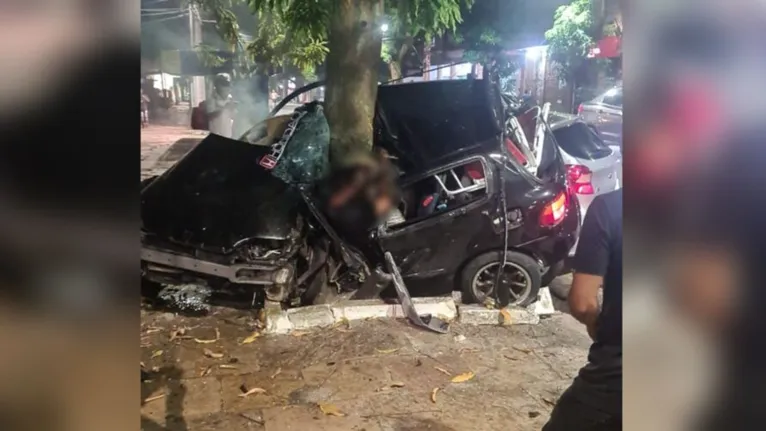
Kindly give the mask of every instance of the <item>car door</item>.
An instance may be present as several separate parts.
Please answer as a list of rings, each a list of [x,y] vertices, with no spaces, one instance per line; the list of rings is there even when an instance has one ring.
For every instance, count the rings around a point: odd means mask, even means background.
[[[604,95],[598,108],[598,129],[606,142],[611,145],[621,145],[622,141],[622,87],[616,87]]]
[[[448,275],[459,267],[467,257],[471,243],[478,235],[486,235],[492,228],[491,215],[495,213],[497,205],[493,200],[492,193],[496,188],[493,166],[488,160],[481,156],[475,156],[437,168],[403,183],[402,188],[405,194],[410,190],[423,188],[418,185],[431,180],[446,187],[441,191],[459,196],[463,193],[476,194],[465,201],[457,202],[450,207],[425,215],[410,217],[402,224],[394,226],[383,225],[378,228],[377,237],[380,249],[384,252],[391,252],[405,279],[422,279]],[[475,176],[472,181],[467,175],[460,178],[462,168],[477,166],[477,161],[482,166],[484,179],[480,179]],[[419,198],[414,201],[419,205],[433,203],[425,192],[423,200]]]

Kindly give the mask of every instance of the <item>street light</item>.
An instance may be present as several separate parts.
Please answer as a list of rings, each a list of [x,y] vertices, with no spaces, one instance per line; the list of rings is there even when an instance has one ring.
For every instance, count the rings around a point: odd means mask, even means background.
[[[380,27],[381,32],[386,33],[388,31],[389,27],[390,26],[386,23],[383,23]]]
[[[526,58],[530,60],[536,60],[542,56],[545,51],[547,47],[545,46],[536,46],[534,47],[526,48],[525,51]]]

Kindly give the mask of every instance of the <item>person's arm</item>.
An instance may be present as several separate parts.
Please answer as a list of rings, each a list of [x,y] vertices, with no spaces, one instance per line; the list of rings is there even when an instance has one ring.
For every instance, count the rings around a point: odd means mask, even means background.
[[[587,326],[591,338],[595,338],[597,321],[600,311],[598,300],[598,293],[603,284],[610,257],[610,250],[608,218],[607,209],[603,198],[598,197],[593,202],[587,212],[581,231],[574,262],[574,273],[572,286],[568,298],[568,302],[572,316]]]

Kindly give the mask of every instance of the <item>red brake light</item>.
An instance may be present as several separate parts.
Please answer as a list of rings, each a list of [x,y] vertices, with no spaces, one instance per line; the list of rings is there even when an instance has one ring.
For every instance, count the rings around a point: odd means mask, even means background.
[[[564,218],[566,214],[568,199],[568,194],[565,192],[560,192],[554,200],[545,205],[540,216],[540,224],[544,227],[553,227],[559,224]]]
[[[579,194],[594,194],[594,189],[592,183],[592,171],[587,167],[583,165],[567,165],[567,178],[569,187],[572,193]]]
[[[582,114],[582,113],[584,109],[584,108],[583,104],[579,104],[577,109],[577,113],[578,115]]]

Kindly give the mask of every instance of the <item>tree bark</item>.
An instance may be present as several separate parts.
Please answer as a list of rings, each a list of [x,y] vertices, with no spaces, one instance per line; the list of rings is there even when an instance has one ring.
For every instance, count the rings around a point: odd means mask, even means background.
[[[402,76],[401,63],[397,61],[392,59],[388,64],[389,68],[390,79],[393,80],[400,79]]]
[[[369,152],[372,146],[373,136],[373,122],[378,82],[377,66],[380,56],[382,40],[377,21],[382,12],[382,0],[335,0],[335,8],[332,15],[328,42],[326,98],[326,112],[331,134],[330,156],[332,165],[343,164],[354,158],[357,154]]]

